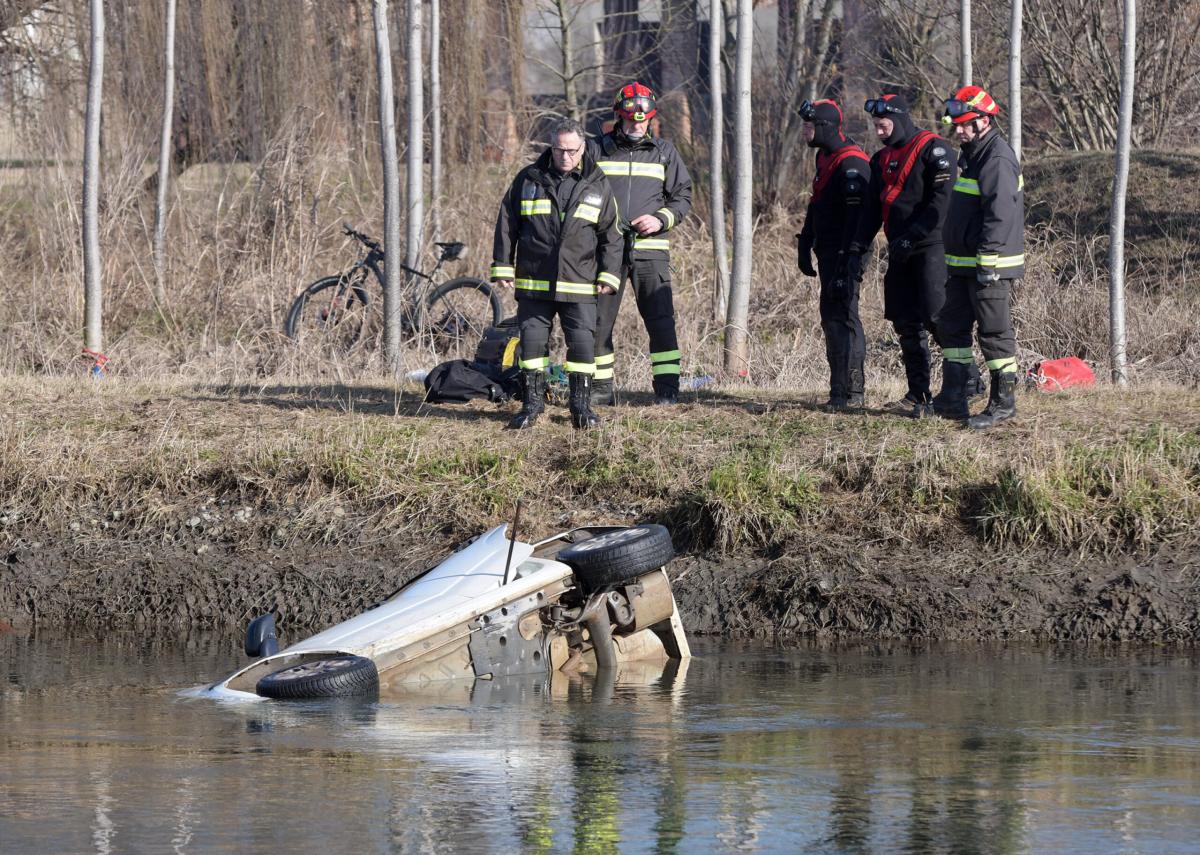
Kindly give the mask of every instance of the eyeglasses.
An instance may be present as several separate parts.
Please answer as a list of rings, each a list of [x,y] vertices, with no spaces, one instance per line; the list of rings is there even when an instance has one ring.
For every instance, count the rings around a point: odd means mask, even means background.
[[[575,155],[579,153],[583,150],[584,146],[582,143],[578,147],[572,148],[566,148],[552,147],[551,150],[554,155],[559,156]]]
[[[885,117],[889,114],[903,114],[904,111],[893,105],[891,101],[880,98],[867,100],[864,105],[864,110],[874,117],[879,118]]]
[[[811,101],[806,99],[801,104],[798,109],[798,113],[803,121],[810,122],[815,118],[815,106]]]

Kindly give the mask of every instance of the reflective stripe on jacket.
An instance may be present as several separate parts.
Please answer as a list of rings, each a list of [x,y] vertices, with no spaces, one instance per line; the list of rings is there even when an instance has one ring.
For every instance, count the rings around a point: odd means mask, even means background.
[[[964,145],[959,160],[961,173],[954,186],[949,211],[943,232],[948,273],[952,276],[975,276],[977,267],[993,268],[1002,280],[1024,277],[1024,249],[1023,178],[1018,160],[1009,144],[994,130],[978,141]]]
[[[578,302],[595,301],[598,282],[619,288],[623,244],[617,226],[617,211],[611,187],[593,160],[585,154],[580,164],[581,177],[561,211],[556,196],[548,149],[536,162],[519,171],[501,203],[495,230],[491,279],[513,279],[517,298]]]
[[[692,186],[690,177],[675,147],[668,141],[647,136],[635,142],[623,138],[619,139],[610,132],[597,139],[588,139],[588,153],[603,171],[612,187],[617,203],[621,231],[628,234],[631,230],[629,224],[642,215],[653,214],[663,223],[663,229],[652,235],[634,237],[634,250],[639,251],[670,251],[668,232],[679,224],[691,210]]]

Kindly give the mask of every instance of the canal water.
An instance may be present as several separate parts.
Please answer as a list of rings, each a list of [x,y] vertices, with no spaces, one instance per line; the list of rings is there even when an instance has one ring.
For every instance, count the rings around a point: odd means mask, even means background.
[[[0,852],[348,852],[1079,852],[1194,853],[1200,845],[1200,670],[1191,652],[1163,650],[1096,651],[1016,647],[698,643],[688,667],[633,669],[618,678],[459,684],[362,703],[224,703],[182,696],[178,690],[221,677],[243,661],[236,638],[203,635],[154,642],[119,635],[98,638],[0,634]]]

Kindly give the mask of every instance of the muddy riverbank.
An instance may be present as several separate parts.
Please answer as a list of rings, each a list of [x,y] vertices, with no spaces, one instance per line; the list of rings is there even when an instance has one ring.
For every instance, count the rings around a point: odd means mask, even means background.
[[[745,392],[696,395],[678,408],[620,407],[598,433],[579,434],[554,413],[535,431],[516,435],[501,428],[506,414],[489,405],[430,408],[406,392],[378,387],[160,385],[11,380],[0,383],[0,626],[184,626],[235,628],[262,611],[275,610],[284,634],[320,627],[378,602],[467,539],[509,518],[518,497],[526,501],[522,537],[536,539],[579,525],[659,522],[670,528],[680,556],[671,566],[680,607],[691,631],[737,635],[807,634],[894,638],[1192,642],[1200,627],[1200,394],[1180,389],[1021,397],[1021,421],[980,437],[938,420],[915,422],[871,410],[851,417],[823,413],[805,397]]]
[[[967,547],[954,554],[906,553],[846,541],[770,559],[752,555],[680,556],[671,569],[682,614],[691,632],[740,636],[809,635],[889,639],[1109,641],[1192,643],[1200,633],[1200,557],[1194,552],[1084,559],[1031,551],[1000,559],[971,553]],[[305,546],[284,551],[250,543],[212,545],[209,549],[145,548],[99,538],[81,550],[45,544],[11,547],[0,565],[0,619],[15,627],[121,627],[194,626],[236,631],[257,613],[274,610],[284,633],[311,630],[348,617],[380,601],[437,559],[427,544],[386,543],[350,550],[341,547]]]

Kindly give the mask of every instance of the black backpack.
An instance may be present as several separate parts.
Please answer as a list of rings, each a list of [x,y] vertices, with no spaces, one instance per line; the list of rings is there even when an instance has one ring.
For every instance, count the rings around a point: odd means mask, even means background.
[[[474,361],[478,363],[494,363],[505,369],[513,367],[517,364],[519,341],[519,328],[516,317],[504,319],[486,330],[475,352]]]
[[[453,360],[439,364],[425,377],[426,401],[432,403],[463,403],[480,398],[497,403],[522,396],[520,368],[516,365],[519,334],[516,318],[509,318],[487,329],[477,348],[474,361]]]
[[[505,401],[516,395],[506,387],[507,378],[503,376],[506,372],[496,370],[492,364],[470,362],[459,359],[441,363],[429,372],[424,381],[426,392],[425,402],[436,403],[464,403],[471,400],[483,399],[495,402]],[[517,389],[515,394],[519,396],[519,370],[511,369],[512,379],[516,381]]]

